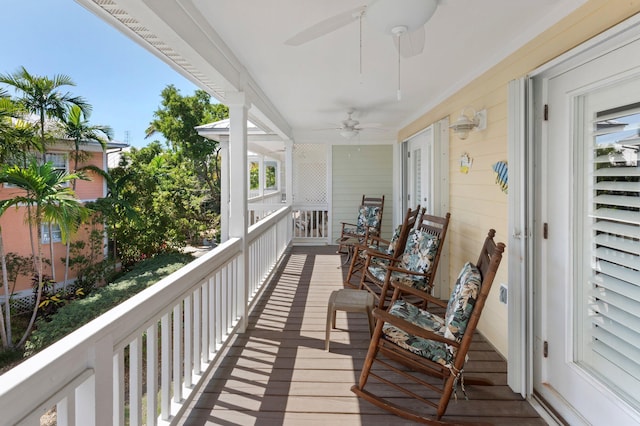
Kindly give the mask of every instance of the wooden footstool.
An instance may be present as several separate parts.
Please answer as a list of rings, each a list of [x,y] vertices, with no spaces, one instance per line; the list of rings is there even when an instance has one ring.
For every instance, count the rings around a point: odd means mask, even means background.
[[[325,350],[329,352],[330,336],[330,332],[331,328],[335,328],[336,318],[336,311],[340,310],[348,312],[362,312],[367,314],[370,332],[372,335],[374,327],[374,320],[372,314],[372,310],[374,307],[374,298],[372,294],[366,290],[350,289],[340,289],[332,292],[330,296],[328,304],[326,328],[325,346]]]

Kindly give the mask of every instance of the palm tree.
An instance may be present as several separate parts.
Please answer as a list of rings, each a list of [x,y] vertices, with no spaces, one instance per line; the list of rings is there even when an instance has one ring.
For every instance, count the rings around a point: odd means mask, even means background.
[[[25,168],[15,166],[5,167],[0,174],[0,182],[12,184],[20,190],[18,194],[6,201],[4,208],[23,205],[28,207],[26,220],[30,228],[40,229],[44,222],[57,223],[60,227],[62,239],[65,243],[70,234],[76,231],[80,223],[88,217],[90,211],[76,199],[73,189],[68,186],[69,181],[83,177],[77,174],[70,174],[62,170],[54,169],[50,162],[40,165],[34,160]],[[42,295],[43,281],[43,260],[41,240],[38,236],[36,243],[32,237],[31,244],[32,254],[35,260],[38,282],[34,309],[25,333],[16,345],[22,348],[33,327]]]
[[[1,308],[0,311],[0,336],[2,344],[5,349],[11,346],[12,342],[11,329],[10,298],[8,280],[7,262],[4,250],[4,245],[2,237],[2,228],[0,225],[0,258],[2,274],[3,279],[2,284],[5,297],[5,311],[4,315]],[[6,209],[6,201],[0,201],[0,217]]]
[[[82,159],[82,155],[81,146],[91,142],[96,142],[100,144],[103,150],[106,150],[107,142],[111,140],[113,136],[113,132],[110,126],[100,125],[90,125],[89,120],[90,114],[76,105],[72,105],[62,124],[62,129],[64,136],[73,140],[74,145],[74,149],[72,153],[72,157],[74,161],[74,171],[78,169],[78,164]],[[72,183],[75,185],[75,181]]]
[[[38,149],[35,125],[17,118],[21,116],[21,109],[8,95],[6,91],[0,89],[0,164],[14,163],[21,158],[23,165],[26,165],[26,160],[29,151]],[[10,302],[11,293],[9,289],[7,263],[2,236],[2,229],[0,226],[0,264],[3,278],[2,285],[5,297],[4,314],[0,308],[0,337],[4,348],[12,347],[12,336]],[[0,217],[8,209],[7,200],[1,200],[0,205]]]
[[[125,221],[137,223],[140,219],[139,215],[129,201],[123,198],[122,194],[128,183],[132,181],[134,175],[131,171],[127,171],[122,175],[115,177],[108,172],[92,165],[81,168],[82,171],[89,170],[103,177],[107,186],[107,195],[103,198],[99,198],[94,202],[89,204],[93,210],[102,213],[106,226],[108,237],[113,240],[114,244],[113,254],[114,264],[116,261],[117,253],[115,229],[118,223]]]
[[[78,163],[82,160],[83,152],[80,150],[81,146],[93,141],[99,143],[104,151],[106,149],[107,143],[113,136],[113,132],[110,126],[96,125],[89,125],[89,112],[84,112],[78,105],[72,105],[61,124],[64,136],[73,140],[74,146],[72,157],[74,162],[73,169],[74,172],[78,170]],[[66,249],[64,279],[64,283],[65,289],[68,279],[70,251],[70,241],[68,240],[66,244]],[[76,180],[72,180],[72,188],[75,192],[76,186]]]
[[[29,122],[21,119],[23,112],[19,105],[12,99],[6,96],[6,91],[0,90],[0,164],[4,164],[13,163],[20,159],[24,160],[22,165],[26,166],[26,159],[30,151],[40,151],[40,144],[36,137],[36,126]]]
[[[68,109],[73,105],[77,105],[84,113],[88,113],[92,107],[81,97],[72,95],[68,92],[63,93],[59,90],[65,86],[76,86],[70,77],[63,74],[56,75],[52,78],[31,74],[22,66],[18,71],[12,74],[0,74],[0,82],[14,88],[19,94],[18,102],[25,112],[37,115],[39,124],[40,141],[43,151],[46,144],[46,130],[45,121],[49,118],[63,119]]]
[[[45,154],[47,141],[46,132],[46,119],[54,119],[63,120],[68,109],[73,105],[77,105],[85,112],[89,112],[92,107],[81,97],[72,95],[68,92],[62,93],[60,89],[66,86],[76,86],[69,76],[63,74],[55,75],[51,78],[44,76],[33,75],[27,71],[25,67],[21,68],[12,74],[0,74],[0,82],[12,87],[19,95],[17,102],[22,110],[27,113],[34,114],[38,117],[40,139],[38,149],[42,154],[42,161],[46,160]],[[52,258],[52,272],[55,278],[54,262]],[[30,237],[33,241],[32,231],[30,227]],[[31,210],[30,205],[26,209]],[[28,212],[29,217],[32,212]]]

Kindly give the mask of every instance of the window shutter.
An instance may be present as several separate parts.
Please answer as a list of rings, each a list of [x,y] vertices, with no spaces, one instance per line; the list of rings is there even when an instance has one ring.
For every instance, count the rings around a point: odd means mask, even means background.
[[[594,132],[590,169],[592,178],[587,184],[588,218],[592,230],[591,243],[591,255],[588,284],[590,288],[589,313],[590,324],[584,343],[584,349],[593,352],[586,363],[609,380],[614,373],[616,385],[637,401],[639,396],[638,384],[640,380],[640,169],[639,165],[640,137],[640,105],[633,105],[599,113],[593,124]]]

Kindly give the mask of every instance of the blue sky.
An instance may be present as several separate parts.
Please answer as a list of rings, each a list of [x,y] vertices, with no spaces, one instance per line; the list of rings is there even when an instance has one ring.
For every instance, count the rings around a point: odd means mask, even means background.
[[[153,139],[144,140],[144,132],[160,103],[160,93],[167,84],[174,84],[183,95],[192,95],[197,87],[159,59],[72,0],[2,0],[2,23],[0,27],[0,38],[3,42],[0,51],[0,74],[13,73],[23,65],[30,73],[50,77],[56,74],[67,74],[77,85],[68,88],[71,93],[84,97],[93,107],[90,123],[96,125],[110,125],[114,131],[114,140],[125,143],[125,132],[129,131],[129,144],[138,147],[144,146]]]

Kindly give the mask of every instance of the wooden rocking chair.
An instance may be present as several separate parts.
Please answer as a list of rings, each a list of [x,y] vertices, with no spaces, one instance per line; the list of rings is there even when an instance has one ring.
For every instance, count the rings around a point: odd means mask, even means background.
[[[396,257],[368,251],[360,284],[360,289],[365,289],[371,292],[378,302],[377,306],[382,309],[386,307],[393,291],[391,282],[402,282],[424,292],[430,292],[434,280],[445,239],[450,219],[450,212],[443,217],[426,214],[423,209],[415,230],[410,231],[403,250]]]
[[[350,223],[342,222],[341,235],[338,241],[338,252],[343,252],[342,250],[346,245],[339,242],[346,241],[352,237],[357,239],[362,243],[367,235],[374,236],[379,236],[382,224],[384,201],[385,196],[377,197],[368,197],[363,195],[358,211],[357,223]]]
[[[377,322],[358,384],[350,388],[354,393],[368,401],[401,417],[421,423],[436,424],[444,414],[451,396],[459,384],[464,392],[462,374],[469,347],[505,248],[503,243],[494,244],[495,231],[491,229],[486,239],[476,265],[469,262],[462,268],[447,305],[425,293],[400,283],[393,283],[395,289],[389,310],[373,309]],[[365,389],[370,379],[375,379],[435,409],[435,419],[416,408],[415,402],[411,400],[404,406],[399,402],[393,402]],[[409,293],[446,308],[445,316],[441,318],[400,298],[402,293]],[[437,403],[427,398],[424,391],[415,391],[416,384],[440,395]],[[378,366],[389,369],[394,376],[402,379],[395,381],[387,374],[371,370],[374,363]],[[493,384],[487,381],[465,378],[466,384]],[[420,373],[435,377],[441,380],[428,382]],[[381,387],[373,387],[378,393]],[[409,382],[414,389],[408,388]]]
[[[415,210],[409,208],[402,223],[396,227],[390,240],[386,240],[378,236],[371,236],[367,233],[363,244],[358,244],[353,247],[353,252],[348,272],[345,283],[351,285],[350,281],[353,275],[361,272],[366,262],[368,255],[373,256],[377,259],[376,255],[381,256],[389,256],[396,257],[403,253],[409,233],[414,227],[421,207],[418,205]]]

